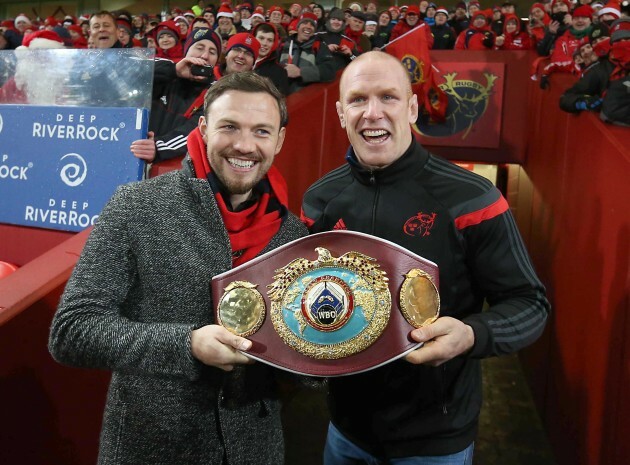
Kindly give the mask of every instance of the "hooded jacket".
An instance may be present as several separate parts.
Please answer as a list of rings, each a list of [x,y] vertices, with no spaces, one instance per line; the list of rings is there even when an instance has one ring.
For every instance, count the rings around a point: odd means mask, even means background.
[[[256,61],[253,70],[260,75],[269,78],[280,92],[285,96],[289,94],[289,83],[288,76],[284,67],[280,66],[278,62],[279,54],[278,48],[280,43],[280,37],[277,29],[272,23],[261,23],[273,27],[274,31],[274,42],[268,55],[265,57]],[[252,35],[256,36],[256,33],[260,23],[252,30]]]

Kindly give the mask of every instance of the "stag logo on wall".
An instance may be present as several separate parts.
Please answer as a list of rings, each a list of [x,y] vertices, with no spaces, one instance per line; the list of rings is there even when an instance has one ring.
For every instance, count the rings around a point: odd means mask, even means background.
[[[419,118],[418,122],[414,127],[420,134],[433,137],[447,137],[461,133],[461,139],[466,140],[474,124],[486,113],[494,85],[499,76],[489,73],[483,73],[485,84],[470,80],[461,79],[456,80],[458,73],[454,72],[443,76],[446,82],[438,86],[448,95],[448,107],[445,124],[430,124],[426,118]]]
[[[79,186],[85,179],[87,175],[87,165],[83,157],[75,153],[70,153],[63,156],[60,161],[66,160],[60,171],[60,178],[65,184],[71,187]]]

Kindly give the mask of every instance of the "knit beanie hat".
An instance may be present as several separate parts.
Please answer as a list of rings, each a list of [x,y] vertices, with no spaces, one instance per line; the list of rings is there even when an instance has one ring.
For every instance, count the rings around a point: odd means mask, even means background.
[[[300,26],[303,22],[307,22],[307,21],[312,23],[314,27],[317,27],[317,23],[318,19],[316,15],[314,13],[308,12],[304,12],[299,18],[296,28]]]
[[[156,41],[164,34],[168,34],[175,38],[178,42],[180,39],[180,30],[177,24],[173,20],[169,20],[160,23],[157,27],[156,37]]]
[[[626,40],[630,39],[630,18],[622,18],[615,21],[611,26],[610,31],[611,43],[617,42],[621,40]]]
[[[260,47],[260,43],[254,36],[249,33],[238,33],[232,36],[228,41],[226,47],[226,54],[229,53],[232,48],[237,47],[243,48],[253,54],[255,61],[258,57]]]
[[[202,40],[209,40],[216,46],[218,55],[222,54],[221,53],[221,48],[222,42],[220,38],[217,33],[213,30],[209,28],[194,28],[188,35],[184,45],[184,55],[186,55],[191,46],[198,42]]]
[[[589,5],[582,5],[574,10],[572,13],[572,18],[582,17],[591,19],[594,13],[592,7]]]

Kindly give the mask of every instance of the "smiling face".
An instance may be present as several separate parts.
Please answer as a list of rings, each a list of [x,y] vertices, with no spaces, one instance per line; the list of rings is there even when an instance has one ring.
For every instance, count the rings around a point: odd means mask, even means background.
[[[297,28],[297,42],[305,42],[310,39],[313,35],[315,31],[315,25],[310,21],[302,21]]]
[[[177,43],[177,41],[172,34],[168,33],[163,33],[159,35],[158,40],[158,46],[163,50],[167,50],[173,48]]]
[[[413,27],[414,26],[418,23],[419,19],[419,16],[414,13],[411,13],[406,15],[405,19],[408,25]]]
[[[418,108],[417,97],[412,93],[408,74],[399,61],[392,56],[378,52],[369,52],[354,60],[344,71],[340,83],[340,100],[336,105],[341,124],[346,131],[350,142],[360,163],[369,168],[382,168],[394,162],[406,151],[412,140],[410,125],[414,123],[418,116]]]
[[[572,20],[572,25],[574,29],[578,31],[582,31],[588,28],[591,24],[591,19],[587,17],[583,17],[582,16],[578,17],[573,17]]]
[[[252,189],[265,175],[271,166],[276,155],[280,150],[284,141],[285,129],[280,127],[280,114],[278,105],[271,95],[261,92],[254,93],[230,90],[216,99],[208,109],[205,116],[200,117],[199,128],[207,147],[207,156],[212,170],[231,194],[231,202],[233,206],[247,199]]]
[[[226,74],[237,72],[249,71],[252,70],[254,63],[254,57],[252,53],[246,49],[238,46],[233,46],[226,56]]]
[[[282,13],[279,11],[273,11],[269,16],[269,22],[276,25],[280,24],[282,20]]]
[[[505,28],[506,32],[511,34],[517,32],[517,22],[514,20],[509,20],[506,24]]]
[[[90,19],[90,37],[92,38],[95,48],[102,49],[110,48],[115,44],[118,39],[116,22],[110,15],[101,15],[99,16],[92,16]]]
[[[268,56],[273,46],[275,40],[275,36],[273,32],[269,32],[257,31],[256,34],[256,38],[261,44],[259,51],[259,58],[263,58]]]

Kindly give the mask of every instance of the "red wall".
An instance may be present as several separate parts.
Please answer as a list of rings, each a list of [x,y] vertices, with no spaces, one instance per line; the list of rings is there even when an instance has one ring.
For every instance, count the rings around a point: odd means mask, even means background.
[[[585,113],[578,116],[557,111],[557,102],[562,92],[572,81],[568,76],[553,76],[551,91],[543,92],[530,84],[530,137],[524,176],[517,177],[518,205],[517,216],[538,270],[547,286],[554,310],[543,341],[523,356],[541,413],[560,465],[626,464],[630,455],[630,325],[629,310],[630,272],[630,184],[627,177],[630,172],[630,129],[603,124],[595,113]]]

